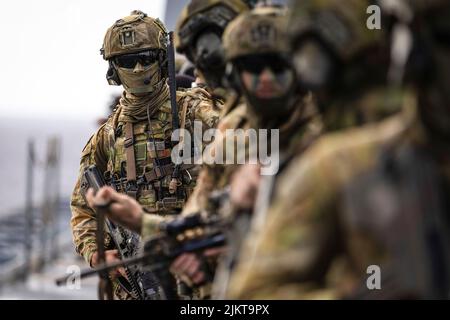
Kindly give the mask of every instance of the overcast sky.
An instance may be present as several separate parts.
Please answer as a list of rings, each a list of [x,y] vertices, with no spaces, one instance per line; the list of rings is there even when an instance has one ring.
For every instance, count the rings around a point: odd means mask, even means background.
[[[1,36],[0,63],[0,117],[11,117],[79,118],[86,117],[92,118],[104,114],[112,93],[121,92],[120,87],[108,86],[105,77],[108,65],[99,54],[105,32],[115,21],[135,9],[140,9],[150,16],[163,18],[165,9],[165,0],[48,0],[15,0],[15,1],[0,1],[0,32]]]

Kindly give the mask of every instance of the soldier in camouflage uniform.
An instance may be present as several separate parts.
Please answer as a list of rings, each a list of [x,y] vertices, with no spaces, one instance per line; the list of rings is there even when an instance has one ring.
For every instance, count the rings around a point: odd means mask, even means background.
[[[89,166],[95,164],[103,174],[109,184],[118,192],[125,193],[137,200],[145,212],[149,213],[149,219],[157,219],[161,216],[180,212],[195,183],[195,168],[182,168],[175,190],[168,190],[174,166],[171,160],[171,149],[172,119],[169,91],[167,83],[168,72],[167,61],[167,33],[165,27],[158,19],[154,19],[139,11],[133,11],[130,15],[117,21],[107,31],[102,49],[103,58],[109,62],[107,77],[109,83],[123,86],[124,90],[118,106],[105,124],[99,128],[90,139],[81,153],[80,174],[73,192],[71,202],[72,216],[71,223],[76,250],[94,268],[98,262],[95,238],[96,224],[96,214],[86,203],[84,197],[86,186],[83,182],[82,173]],[[186,92],[177,92],[176,100],[181,126],[191,131],[195,120],[199,120],[205,129],[215,126],[220,112],[213,106],[209,97],[196,93]],[[111,262],[117,259],[117,252],[113,247],[110,237],[106,237],[105,243],[107,262]],[[119,298],[130,298],[115,282],[115,295]]]
[[[373,96],[372,89],[385,86],[384,101],[389,103],[401,97],[402,113],[375,124],[324,136],[301,157],[292,161],[280,181],[273,203],[268,210],[264,221],[250,236],[231,284],[230,298],[312,299],[337,298],[448,298],[450,291],[450,227],[448,195],[449,177],[448,126],[441,125],[449,120],[448,99],[449,71],[450,7],[447,1],[399,1],[400,7],[382,7],[383,21],[394,21],[392,29],[383,24],[382,30],[392,30],[392,47],[396,47],[398,41],[405,47],[404,36],[415,34],[414,48],[406,74],[407,84],[401,89],[397,86],[409,52],[394,55],[390,65],[395,74],[390,74],[390,82],[386,85],[387,70],[383,70],[384,75],[370,74],[373,82],[368,86],[358,81],[353,87],[360,95],[345,97],[349,106],[359,108],[361,102],[372,101],[363,95]],[[325,30],[326,23],[343,26],[351,19],[360,19],[360,24],[364,25],[363,15],[370,2],[356,1],[343,6],[341,1],[303,1],[293,13],[291,21],[308,21],[292,34],[295,58],[298,62],[308,60],[306,46],[317,48],[327,42],[314,42],[310,29]],[[317,83],[318,94],[339,101],[339,92],[330,92],[329,78],[324,77],[322,83]],[[380,38],[371,44],[379,49],[378,54],[389,53],[388,37]],[[308,80],[308,71],[299,63],[296,69]],[[363,67],[380,68],[373,60]],[[415,70],[420,60],[424,70]],[[357,30],[350,28],[349,33],[356,34]]]
[[[239,100],[234,91],[223,87],[223,81],[225,70],[225,64],[222,40],[223,33],[227,25],[239,14],[249,9],[249,5],[245,1],[239,0],[228,0],[224,1],[210,0],[192,0],[183,10],[177,22],[175,44],[178,52],[184,54],[195,64],[197,71],[206,83],[206,88],[211,94],[214,101],[225,102],[224,107],[221,112],[221,120],[218,125],[218,129],[223,132],[227,129],[237,128],[239,124],[245,122],[244,115],[242,108],[229,114]],[[206,208],[209,195],[213,188],[220,188],[214,184],[214,178],[221,175],[221,166],[209,166],[202,168],[196,187],[182,214],[187,214],[201,211]]]
[[[374,45],[382,35],[382,32],[373,32],[366,27],[366,12],[367,6],[364,2],[350,1],[350,6],[358,6],[358,14],[350,17],[346,12],[347,5],[337,6],[332,10],[345,17],[345,22],[325,17],[318,28],[311,22],[316,18],[299,14],[297,18],[288,23],[292,33],[302,34],[294,31],[309,28],[303,32],[301,37],[309,39],[313,36],[320,35],[320,41],[312,44],[309,40],[301,49],[301,55],[294,55],[293,61],[300,73],[298,79],[300,88],[313,90],[320,86],[324,79],[331,79],[327,84],[329,92],[334,94],[333,99],[326,99],[322,96],[318,96],[318,109],[322,117],[323,131],[335,131],[378,121],[399,112],[398,94],[390,94],[388,100],[385,99],[384,88],[373,86],[370,94],[360,94],[359,89],[372,85],[385,76],[384,68],[386,68],[389,57],[388,53],[380,54],[380,48]],[[235,205],[240,206],[240,202],[245,203],[249,193],[255,193],[256,187],[250,188],[241,177],[253,177],[258,172],[248,167],[241,169],[232,185],[236,196],[231,199]],[[356,107],[347,103],[349,95],[358,96],[361,100]],[[309,2],[293,2],[294,5],[307,8]],[[285,159],[283,167],[289,160],[292,156]],[[270,182],[266,179],[265,183],[273,184],[276,179]],[[376,60],[379,65],[369,63]],[[361,86],[354,86],[357,82]],[[367,74],[373,75],[368,78]],[[264,185],[260,187],[267,189]]]
[[[238,88],[229,88],[225,89],[222,87],[225,68],[225,58],[220,37],[228,24],[234,19],[237,14],[248,10],[248,6],[244,1],[236,0],[226,1],[204,0],[194,0],[184,8],[177,24],[177,35],[175,41],[178,52],[186,54],[204,76],[210,91],[216,96],[221,96],[222,99],[226,98],[224,94],[232,96]],[[207,208],[209,195],[213,189],[221,189],[229,182],[229,177],[234,169],[233,165],[226,168],[222,165],[204,165],[195,189],[182,213],[187,214],[201,211]],[[228,129],[245,128],[251,128],[244,103],[234,109],[233,105],[241,99],[233,97],[229,99],[221,113],[222,118],[218,125],[218,130],[223,133]],[[154,230],[154,226],[148,226],[150,230]],[[237,56],[233,53],[229,58]]]
[[[285,155],[292,153],[293,149],[300,150],[310,144],[320,132],[320,121],[317,116],[311,97],[296,87],[293,70],[288,56],[287,43],[284,38],[285,16],[285,9],[270,7],[262,7],[242,14],[228,25],[223,37],[228,73],[228,80],[234,89],[242,94],[243,102],[221,120],[217,128],[223,132],[227,129],[280,129],[280,147]],[[190,198],[184,211],[207,211],[210,207],[208,199],[213,190],[221,190],[229,184],[231,177],[240,165],[205,165],[199,180],[204,189],[193,191],[198,192],[196,196]],[[226,264],[222,265],[219,277],[224,279],[234,260],[234,253],[240,245],[239,237],[246,232],[244,220],[238,220],[232,229],[229,239],[233,240]],[[181,270],[196,263],[186,257],[181,257],[174,264]],[[229,146],[234,140],[223,142],[219,138],[216,142],[218,148],[224,148],[224,154],[230,150]],[[222,296],[217,291],[223,291],[221,286],[226,284],[226,280],[220,280],[218,286],[215,290],[214,297]],[[203,278],[195,272],[192,277]],[[242,219],[247,220],[247,215]]]

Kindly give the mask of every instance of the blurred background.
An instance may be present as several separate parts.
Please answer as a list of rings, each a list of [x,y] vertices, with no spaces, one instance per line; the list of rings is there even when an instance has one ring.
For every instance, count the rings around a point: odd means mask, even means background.
[[[137,9],[144,11],[150,16],[159,18],[165,22],[169,30],[173,30],[178,16],[182,8],[188,1],[140,0],[112,0],[104,1],[70,0],[63,1],[51,0],[17,0],[0,2],[0,25],[2,44],[0,52],[1,69],[0,86],[0,150],[1,154],[0,179],[0,299],[96,299],[97,277],[82,281],[80,288],[55,287],[54,282],[55,277],[66,274],[68,266],[74,265],[84,269],[87,265],[75,255],[71,239],[69,198],[77,176],[80,153],[89,136],[96,130],[99,122],[108,115],[110,105],[121,92],[120,87],[109,86],[105,78],[107,64],[100,55],[100,50],[106,30],[118,19]]]

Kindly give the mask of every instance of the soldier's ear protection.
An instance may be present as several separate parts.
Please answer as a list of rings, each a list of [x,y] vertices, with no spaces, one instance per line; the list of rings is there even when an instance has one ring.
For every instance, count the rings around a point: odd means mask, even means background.
[[[227,62],[225,69],[225,73],[223,81],[225,86],[232,89],[239,94],[240,94],[242,89],[239,73],[236,67],[233,62]]]
[[[298,86],[305,90],[315,90],[329,85],[332,81],[333,75],[337,68],[338,60],[329,46],[322,40],[320,36],[312,33],[308,33],[294,39],[291,44],[293,52],[291,59],[296,75]]]
[[[117,71],[111,60],[109,60],[108,63],[109,63],[109,67],[107,71],[106,78],[108,82],[109,85],[114,85],[118,86],[122,84],[117,72]]]

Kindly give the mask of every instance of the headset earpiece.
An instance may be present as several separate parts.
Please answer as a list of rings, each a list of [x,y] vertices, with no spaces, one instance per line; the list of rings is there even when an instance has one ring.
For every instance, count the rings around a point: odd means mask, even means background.
[[[231,61],[226,64],[225,71],[224,82],[225,86],[230,88],[240,94],[241,92],[241,85],[239,77],[239,74],[236,68]]]
[[[114,85],[118,86],[121,85],[121,81],[119,77],[116,69],[114,65],[110,59],[109,61],[109,67],[107,72],[106,77],[107,80],[110,85]]]

